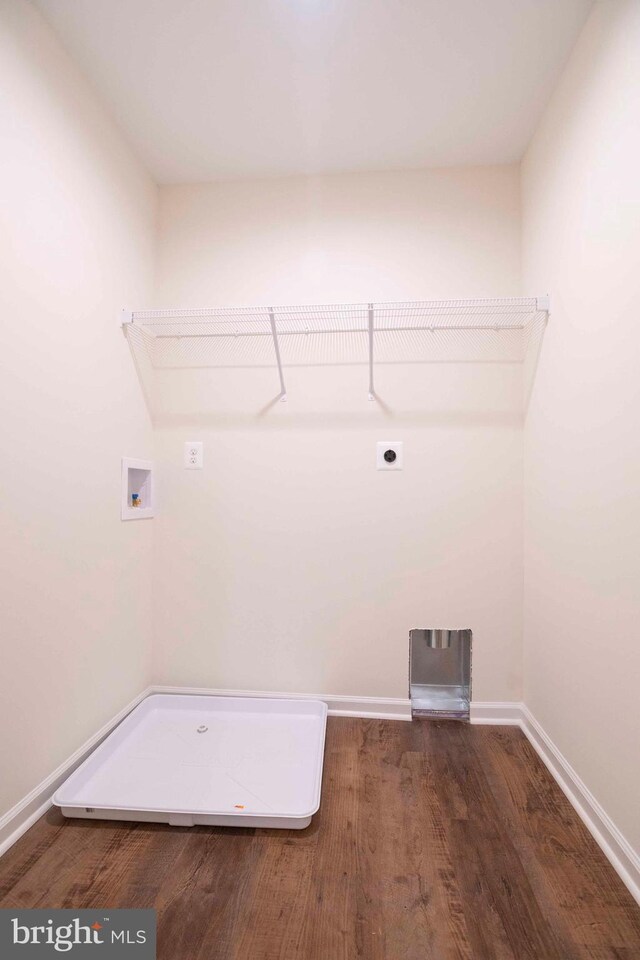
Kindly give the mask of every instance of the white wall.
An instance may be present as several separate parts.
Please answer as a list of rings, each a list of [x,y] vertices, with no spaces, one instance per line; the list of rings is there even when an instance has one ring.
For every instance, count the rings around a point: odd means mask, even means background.
[[[512,166],[437,169],[319,177],[297,177],[161,188],[158,301],[183,305],[242,304],[391,300],[418,297],[518,295],[520,282],[519,205],[518,167]]]
[[[415,626],[471,626],[474,630],[474,694],[477,699],[519,699],[521,691],[522,491],[521,370],[513,365],[379,366],[376,383],[382,403],[367,402],[367,366],[295,366],[287,369],[288,404],[273,402],[278,382],[273,368],[225,369],[161,375],[156,438],[161,507],[156,523],[155,678],[159,682],[221,687],[399,697],[407,695],[408,630]],[[517,295],[520,289],[518,168],[499,167],[272,180],[161,188],[158,305],[210,305]],[[406,469],[401,474],[374,471],[375,441],[400,438],[405,444]],[[205,441],[205,470],[191,473],[182,468],[182,443],[189,438]]]
[[[638,762],[640,666],[640,334],[638,324],[640,293],[640,133],[638,109],[640,85],[640,3],[631,1],[597,3],[528,152],[523,168],[524,282],[527,287],[549,286],[553,312],[542,351],[526,427],[525,616],[525,702],[631,843],[640,851],[640,766]]]
[[[3,339],[0,354],[0,440],[3,456],[0,504],[0,605],[2,621],[2,662],[0,680],[0,814],[28,792],[148,683],[150,662],[150,566],[152,527],[144,522],[121,524],[119,517],[120,455],[151,455],[151,428],[125,341],[114,333],[117,311],[123,303],[147,300],[151,286],[156,192],[79,75],[30,4],[19,0],[3,0],[0,10],[0,290]]]

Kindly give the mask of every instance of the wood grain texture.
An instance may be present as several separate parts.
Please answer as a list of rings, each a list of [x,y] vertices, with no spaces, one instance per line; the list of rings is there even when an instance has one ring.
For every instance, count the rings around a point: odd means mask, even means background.
[[[0,860],[0,907],[155,907],[158,912],[158,960],[640,960],[640,911],[520,730],[428,720],[404,722],[330,718],[328,727],[322,806],[307,831],[250,830],[66,820],[52,809]]]

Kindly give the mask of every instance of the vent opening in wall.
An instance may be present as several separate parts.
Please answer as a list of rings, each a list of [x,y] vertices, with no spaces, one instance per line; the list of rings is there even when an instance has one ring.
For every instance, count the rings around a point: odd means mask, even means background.
[[[468,720],[470,715],[472,631],[468,629],[421,629],[410,630],[409,682],[412,716]]]

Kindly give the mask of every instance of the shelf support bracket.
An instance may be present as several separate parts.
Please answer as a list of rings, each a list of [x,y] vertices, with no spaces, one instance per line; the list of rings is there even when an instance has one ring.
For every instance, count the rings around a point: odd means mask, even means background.
[[[273,308],[271,306],[268,310],[269,319],[274,345],[275,354],[277,363],[281,390],[280,399],[281,403],[287,401],[287,394],[284,380],[282,364],[277,331],[275,317]]]
[[[119,317],[119,326],[121,327],[123,334],[127,335],[126,334],[126,326],[133,324],[133,312],[130,310],[122,308],[120,312]]]
[[[550,299],[548,294],[544,296],[538,297],[536,299],[536,308],[538,311],[545,312],[549,315],[550,309]]]
[[[375,401],[373,364],[374,364],[374,308],[372,303],[368,303],[368,335],[369,357],[369,384],[368,401]]]

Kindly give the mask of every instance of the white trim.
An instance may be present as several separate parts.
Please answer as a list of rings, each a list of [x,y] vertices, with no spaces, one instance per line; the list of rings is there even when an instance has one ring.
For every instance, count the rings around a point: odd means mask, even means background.
[[[623,882],[636,901],[640,904],[640,856],[632,847],[588,788],[527,707],[521,704],[521,728],[544,763],[549,770]]]
[[[102,740],[144,699],[150,694],[152,688],[147,688],[112,718],[28,794],[4,815],[0,819],[0,857],[51,807],[53,796],[59,786]]]
[[[470,708],[470,720],[471,724],[512,725],[521,725],[522,717],[522,704],[518,702],[495,702],[489,701],[483,702],[471,701]]]
[[[284,699],[303,699],[322,700],[327,704],[329,716],[336,716],[411,721],[411,704],[409,699],[391,698],[351,697],[342,695],[240,690],[157,685],[150,688],[150,692],[165,694],[200,695],[243,697],[264,697]]]

